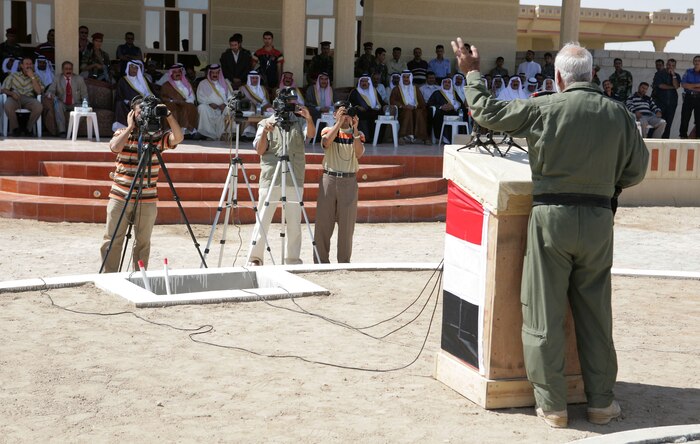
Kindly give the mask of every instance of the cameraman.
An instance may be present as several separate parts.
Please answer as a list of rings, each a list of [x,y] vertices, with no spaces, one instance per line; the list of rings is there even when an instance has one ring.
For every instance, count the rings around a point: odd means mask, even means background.
[[[281,195],[282,172],[286,168],[283,164],[273,185],[272,180],[279,158],[283,153],[283,129],[279,126],[283,119],[289,120],[284,124],[291,124],[288,139],[287,153],[302,198],[305,168],[305,154],[304,145],[307,138],[315,133],[315,126],[307,107],[296,105],[296,112],[276,112],[276,114],[259,122],[253,145],[261,158],[261,166],[258,210],[262,227],[256,225],[253,234],[255,242],[249,254],[248,266],[262,265],[264,249],[263,231],[266,235],[277,205],[263,205],[270,191],[269,203],[279,202]],[[285,214],[287,239],[285,257],[285,264],[300,264],[301,236],[301,209],[291,173],[287,171],[285,179],[285,193],[287,202]],[[296,95],[293,88],[283,88],[277,96],[286,104],[296,104]]]
[[[352,252],[352,241],[357,212],[358,190],[356,175],[359,168],[358,160],[364,153],[365,134],[358,130],[359,118],[353,111],[349,102],[339,101],[334,104],[336,121],[333,126],[324,128],[321,133],[324,152],[323,165],[324,172],[319,186],[314,237],[321,263],[329,263],[330,240],[337,220],[338,226],[338,236],[337,259],[339,263],[349,263]]]
[[[154,150],[151,155],[150,166],[144,170],[143,183],[140,196],[136,199],[142,179],[135,176],[139,162],[138,142],[140,133],[139,129],[143,98],[139,97],[132,100],[131,109],[127,117],[128,127],[116,130],[109,144],[110,150],[117,154],[115,170],[113,174],[114,183],[111,188],[107,210],[106,228],[101,249],[101,254],[104,265],[104,272],[118,272],[124,237],[129,223],[133,223],[135,235],[132,251],[134,270],[138,270],[138,261],[143,260],[147,268],[150,251],[150,237],[157,213],[157,183],[159,171],[159,162]],[[166,131],[161,130],[151,136],[144,134],[142,149],[146,148],[148,139],[157,150],[173,149],[184,139],[181,128],[172,114],[168,110],[166,119],[171,129]],[[135,179],[136,184],[132,192],[125,214],[114,237],[114,242],[107,258],[107,252],[125,202],[130,186]],[[155,106],[166,108],[162,103]]]

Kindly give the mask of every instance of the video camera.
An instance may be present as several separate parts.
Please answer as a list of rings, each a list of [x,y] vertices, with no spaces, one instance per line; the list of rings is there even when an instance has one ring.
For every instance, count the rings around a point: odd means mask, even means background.
[[[166,105],[162,104],[159,99],[152,95],[144,98],[140,103],[141,110],[137,120],[137,124],[142,132],[145,132],[149,134],[155,134],[161,130],[161,117],[167,117],[169,111]]]
[[[241,118],[243,111],[247,111],[251,109],[251,102],[245,96],[241,91],[234,91],[232,95],[229,99],[226,105],[230,112],[233,113],[236,118]]]
[[[273,101],[272,106],[276,117],[281,118],[282,121],[291,121],[294,114],[297,110],[297,104],[298,96],[296,91],[294,88],[288,87],[280,90],[277,97]]]
[[[341,100],[334,103],[334,109],[337,111],[339,108],[344,107],[346,111],[345,112],[346,115],[350,117],[355,117],[357,114],[357,110],[350,102],[343,100]]]

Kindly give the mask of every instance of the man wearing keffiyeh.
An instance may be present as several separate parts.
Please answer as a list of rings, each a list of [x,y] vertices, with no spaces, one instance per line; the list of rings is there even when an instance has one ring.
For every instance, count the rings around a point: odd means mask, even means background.
[[[224,78],[220,65],[214,64],[207,67],[207,75],[205,79],[200,82],[197,91],[197,96],[199,116],[199,121],[198,130],[201,135],[218,141],[226,130],[226,118],[229,114],[229,110],[226,106],[232,94],[232,88],[228,80]]]
[[[401,80],[398,86],[393,88],[390,97],[390,104],[399,108],[399,144],[412,143],[417,140],[422,141],[426,144],[430,144],[427,128],[427,114],[426,105],[423,97],[419,90],[413,83],[413,77],[411,71],[405,69],[401,75]]]
[[[195,101],[196,98],[195,93],[190,83],[185,76],[185,69],[180,63],[172,66],[166,75],[167,79],[161,88],[160,97],[163,102],[173,114],[175,118],[183,130],[184,134],[196,139],[200,137],[197,131],[199,117]]]
[[[365,134],[370,141],[374,136],[374,121],[376,120],[384,105],[383,101],[373,86],[369,75],[363,74],[358,80],[357,87],[351,91],[349,98],[351,104],[357,112],[359,119],[359,127],[363,134]],[[382,134],[380,132],[380,140]]]

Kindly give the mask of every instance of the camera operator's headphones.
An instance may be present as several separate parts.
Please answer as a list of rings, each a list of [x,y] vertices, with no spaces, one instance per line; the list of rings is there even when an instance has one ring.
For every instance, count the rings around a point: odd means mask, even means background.
[[[340,108],[345,106],[346,110],[351,108],[352,106],[350,102],[349,101],[339,100],[340,101],[336,101],[333,105],[335,111],[336,111]]]
[[[136,95],[130,102],[130,109],[133,110],[135,106],[143,102],[144,98],[144,97],[140,95]]]

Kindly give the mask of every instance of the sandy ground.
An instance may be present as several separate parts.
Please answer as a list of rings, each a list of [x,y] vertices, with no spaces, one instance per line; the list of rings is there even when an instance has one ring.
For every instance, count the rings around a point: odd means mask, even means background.
[[[441,301],[426,291],[415,306],[394,320],[360,331],[307,314],[311,312],[361,328],[393,316],[417,298],[432,272],[343,272],[307,274],[303,276],[329,289],[332,296],[279,301],[136,310],[120,298],[105,294],[91,286],[42,292],[0,293],[0,322],[4,336],[0,346],[0,442],[87,441],[346,442],[564,442],[604,433],[655,426],[700,423],[700,280],[614,277],[615,336],[620,369],[616,391],[626,418],[607,426],[594,426],[585,421],[585,405],[569,406],[570,429],[553,431],[539,421],[530,408],[485,411],[432,378],[435,352],[439,349]],[[0,280],[92,273],[99,268],[97,250],[103,231],[102,225],[54,223],[0,219]],[[700,271],[700,208],[622,208],[617,216],[615,267]],[[442,256],[444,223],[357,225],[354,262],[438,262]],[[184,226],[159,226],[154,230],[152,263],[158,264],[166,255],[174,268],[199,267],[198,256]],[[155,325],[130,315],[75,314],[52,305],[75,310],[103,314],[131,311],[148,320],[190,330],[211,324],[213,331],[201,334]],[[230,228],[223,264],[231,265],[239,244],[236,227]],[[194,226],[198,239],[204,246],[210,227]],[[383,339],[376,339],[409,322],[426,305],[416,321]],[[268,357],[259,355],[295,356],[340,366],[321,365],[290,357]],[[241,238],[246,245],[252,227],[242,226]],[[218,239],[210,252],[210,263],[218,259]],[[241,265],[246,248],[244,244],[236,264]],[[305,260],[311,257],[310,245],[305,245]],[[419,354],[429,328],[425,349]]]

